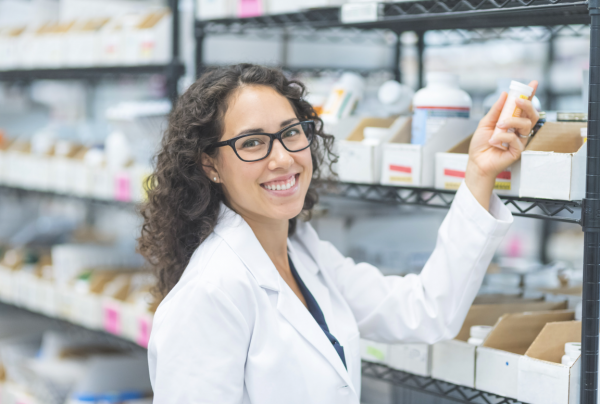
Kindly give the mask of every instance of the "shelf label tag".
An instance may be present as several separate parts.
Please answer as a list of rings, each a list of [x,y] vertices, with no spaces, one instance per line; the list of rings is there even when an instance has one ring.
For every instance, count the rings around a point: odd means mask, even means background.
[[[372,22],[378,20],[383,5],[375,2],[368,2],[366,3],[350,3],[342,5],[340,17],[341,22],[346,24],[349,23]]]

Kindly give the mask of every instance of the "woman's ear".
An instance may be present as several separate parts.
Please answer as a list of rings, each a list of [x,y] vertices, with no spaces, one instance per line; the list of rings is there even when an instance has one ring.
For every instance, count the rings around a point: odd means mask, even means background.
[[[207,155],[206,153],[202,153],[200,160],[200,165],[201,163],[202,168],[210,180],[217,183],[220,182],[220,179],[217,171],[215,167],[216,159]]]

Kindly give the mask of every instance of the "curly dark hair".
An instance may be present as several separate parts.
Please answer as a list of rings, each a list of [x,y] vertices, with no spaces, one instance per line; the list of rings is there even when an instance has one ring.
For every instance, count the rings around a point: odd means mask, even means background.
[[[154,170],[146,184],[148,200],[139,207],[144,220],[137,248],[155,270],[157,282],[154,292],[158,299],[163,299],[179,280],[194,251],[213,231],[217,223],[221,200],[226,203],[222,186],[210,180],[201,165],[201,154],[205,153],[214,156],[218,151],[208,147],[223,136],[223,120],[231,93],[241,87],[251,85],[269,86],[288,99],[300,121],[315,120],[317,136],[311,147],[314,180],[320,180],[324,164],[330,168],[337,158],[332,151],[334,137],[323,133],[323,123],[311,105],[305,100],[306,88],[301,82],[289,79],[278,69],[249,64],[240,64],[214,69],[202,75],[179,99],[170,115],[168,127],[163,137],[160,150],[154,158]],[[310,211],[319,199],[312,182],[305,199],[301,215],[310,216]],[[298,217],[289,220],[289,234],[294,233]]]

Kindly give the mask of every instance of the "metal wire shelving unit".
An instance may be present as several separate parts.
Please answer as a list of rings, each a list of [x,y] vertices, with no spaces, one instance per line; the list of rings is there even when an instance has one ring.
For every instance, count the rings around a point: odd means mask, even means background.
[[[0,81],[9,82],[22,82],[27,83],[36,80],[78,80],[95,81],[103,79],[109,79],[122,76],[158,74],[165,76],[168,97],[173,101],[177,100],[178,90],[178,83],[185,71],[184,66],[179,59],[179,39],[180,25],[178,12],[173,12],[171,39],[172,43],[171,50],[171,58],[168,63],[159,65],[113,66],[99,66],[75,68],[76,67],[62,68],[27,69],[0,70]],[[179,0],[168,0],[171,10],[178,10]]]
[[[466,43],[509,37],[515,33],[515,27],[536,27],[532,31],[539,40],[564,35],[580,36],[590,28],[590,72],[587,173],[586,178],[586,196],[582,202],[542,200],[526,198],[504,197],[503,202],[518,216],[569,222],[582,225],[585,237],[582,340],[581,403],[590,404],[597,403],[600,318],[600,127],[598,123],[600,116],[600,0],[421,0],[423,1],[379,2],[378,17],[373,20],[344,24],[341,17],[343,9],[337,7],[306,10],[294,13],[238,19],[232,18],[195,22],[197,75],[206,68],[203,57],[205,39],[212,35],[279,32],[285,40],[293,32],[305,31],[313,35],[332,32],[339,36],[343,32],[356,36],[358,32],[368,30],[389,30],[397,36],[394,64],[391,68],[397,80],[401,78],[399,63],[401,55],[400,34],[407,31],[416,31],[419,60],[419,83],[423,84],[423,54],[425,47],[425,32],[447,30],[452,31],[463,30],[464,35],[448,39],[439,44]],[[320,192],[325,195],[391,204],[404,204],[446,208],[451,204],[454,192],[431,189],[396,187],[367,184],[322,183]],[[450,399],[459,402],[469,402],[514,404],[515,400],[499,397],[430,379],[424,378],[365,362],[363,368],[363,375]],[[287,69],[284,59],[281,67]]]

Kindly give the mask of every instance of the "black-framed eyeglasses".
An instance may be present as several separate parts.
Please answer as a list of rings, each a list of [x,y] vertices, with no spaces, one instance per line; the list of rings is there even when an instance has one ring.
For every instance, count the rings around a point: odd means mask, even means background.
[[[275,134],[263,133],[253,133],[236,137],[225,141],[214,143],[209,147],[214,148],[230,145],[240,160],[247,162],[255,162],[266,158],[270,153],[272,149],[274,140],[278,139],[286,150],[290,152],[298,152],[307,149],[311,145],[315,135],[315,125],[314,121],[304,121],[287,126]]]

